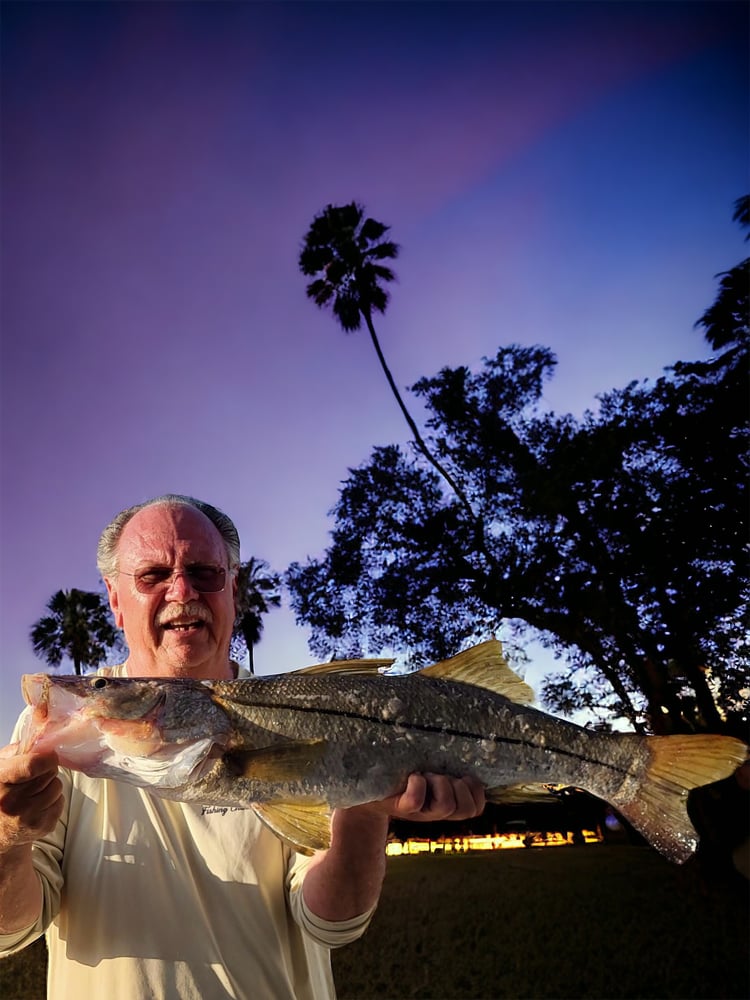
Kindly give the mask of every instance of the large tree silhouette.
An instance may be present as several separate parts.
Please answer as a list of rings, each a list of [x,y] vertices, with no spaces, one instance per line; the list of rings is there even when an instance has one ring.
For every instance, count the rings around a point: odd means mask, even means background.
[[[47,604],[48,614],[39,619],[32,627],[30,635],[35,654],[53,668],[59,667],[65,656],[73,662],[75,673],[81,675],[86,667],[95,667],[104,660],[110,647],[115,644],[117,636],[106,601],[100,594],[74,589],[56,591]]]
[[[286,578],[297,619],[312,628],[311,646],[320,657],[375,654],[389,647],[417,662],[453,654],[465,644],[494,634],[499,626],[528,628],[568,661],[568,670],[546,683],[542,693],[547,704],[561,709],[604,708],[660,732],[736,725],[747,703],[749,569],[746,554],[748,531],[748,349],[744,285],[721,283],[726,350],[711,361],[678,363],[654,383],[647,380],[600,396],[598,412],[577,419],[543,410],[543,386],[554,370],[555,358],[545,347],[504,346],[476,372],[462,366],[422,379],[412,388],[430,410],[427,426],[445,464],[459,477],[486,529],[484,546],[473,545],[476,522],[446,497],[433,470],[397,446],[377,447],[368,462],[349,472],[334,510],[335,524],[324,558],[290,566]]]

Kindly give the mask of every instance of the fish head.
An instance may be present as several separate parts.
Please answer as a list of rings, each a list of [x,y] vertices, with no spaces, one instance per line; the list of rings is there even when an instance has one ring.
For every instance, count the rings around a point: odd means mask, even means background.
[[[116,777],[136,784],[175,787],[190,779],[197,767],[206,761],[214,747],[221,747],[228,739],[230,726],[225,714],[213,701],[210,686],[197,681],[178,679],[132,679],[101,676],[70,677],[35,674],[22,677],[22,692],[29,706],[21,732],[19,753],[55,751],[62,765],[96,777]]]

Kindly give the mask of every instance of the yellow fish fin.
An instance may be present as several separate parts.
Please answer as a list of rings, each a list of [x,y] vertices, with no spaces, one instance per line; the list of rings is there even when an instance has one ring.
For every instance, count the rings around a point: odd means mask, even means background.
[[[728,777],[747,760],[748,748],[743,742],[732,737],[706,734],[645,737],[650,755],[644,772],[638,780],[625,781],[616,795],[610,798],[611,804],[660,851],[673,861],[683,863],[697,847],[697,837],[686,808],[689,790]],[[621,739],[643,739],[623,733]]]
[[[250,779],[270,783],[297,782],[310,768],[321,760],[329,746],[326,740],[307,740],[305,741],[290,741],[256,749],[229,751],[224,755],[224,760],[231,773]]]
[[[510,667],[505,658],[500,641],[495,638],[482,643],[439,663],[419,671],[418,676],[441,678],[482,687],[502,695],[512,701],[521,704],[528,704],[534,701],[534,692]]]
[[[281,839],[290,845],[295,851],[308,855],[330,846],[330,809],[325,801],[275,801],[267,803],[253,803],[252,808],[261,820]]]
[[[561,787],[547,784],[537,783],[533,784],[518,784],[498,786],[486,790],[485,794],[488,801],[497,804],[509,804],[549,803],[557,800],[552,793],[553,787]]]
[[[371,674],[382,670],[393,665],[395,659],[377,658],[367,659],[339,660],[310,666],[293,671],[294,675],[311,675],[344,674],[354,675]]]

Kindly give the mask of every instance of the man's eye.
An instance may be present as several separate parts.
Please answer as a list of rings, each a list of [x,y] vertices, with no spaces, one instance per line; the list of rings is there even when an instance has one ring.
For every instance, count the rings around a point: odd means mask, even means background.
[[[220,573],[220,571],[213,567],[196,566],[190,568],[189,575],[194,581],[201,582],[211,582],[215,580]]]
[[[154,568],[137,573],[137,578],[139,582],[147,586],[153,586],[169,579],[171,575],[171,570],[166,568]]]

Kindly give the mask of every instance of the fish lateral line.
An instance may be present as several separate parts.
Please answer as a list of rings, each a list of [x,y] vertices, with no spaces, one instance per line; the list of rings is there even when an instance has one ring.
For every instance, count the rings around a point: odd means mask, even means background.
[[[497,744],[524,747],[533,750],[538,750],[590,764],[624,775],[629,774],[629,769],[561,747],[543,745],[527,739],[499,735],[485,736],[444,726],[407,722],[400,720],[317,706],[304,706],[277,703],[271,706],[264,706],[277,710],[339,718],[395,728],[406,729],[416,732],[437,735],[442,735],[469,740],[490,742]],[[294,742],[295,737],[287,737]]]

